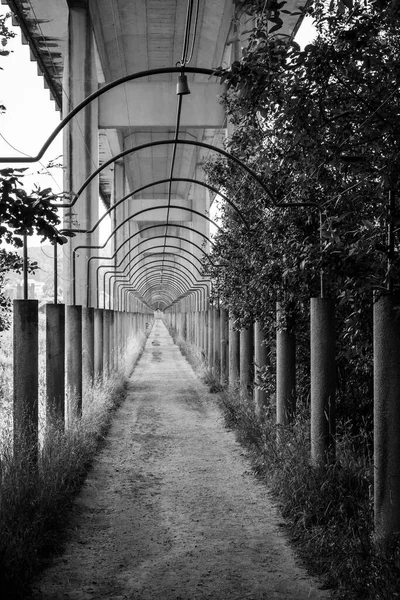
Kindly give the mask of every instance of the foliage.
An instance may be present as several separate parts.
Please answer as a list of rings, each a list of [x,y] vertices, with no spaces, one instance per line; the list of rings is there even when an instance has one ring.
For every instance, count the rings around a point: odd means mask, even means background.
[[[23,173],[27,169],[20,169],[4,168],[0,172],[0,244],[4,242],[18,248],[23,247],[23,236],[35,234],[42,236],[42,241],[49,240],[53,243],[63,244],[67,242],[67,236],[74,235],[69,232],[61,234],[57,228],[61,221],[55,206],[58,196],[54,194],[50,188],[40,189],[37,185],[30,194],[25,190],[22,184]],[[11,252],[3,248],[1,252],[0,273],[0,331],[9,326],[10,301],[4,296],[4,288],[8,272],[21,272],[22,266],[22,260],[15,252]],[[28,271],[32,272],[37,267],[37,263],[28,263]]]
[[[109,428],[113,411],[124,398],[125,392],[121,381],[116,379],[102,386],[96,385],[85,398],[86,410],[83,419],[65,432],[56,426],[47,429],[47,440],[41,452],[38,472],[26,467],[31,461],[29,448],[25,448],[15,455],[12,451],[12,441],[2,438],[0,448],[0,526],[2,533],[0,540],[0,585],[7,598],[26,598],[27,588],[32,577],[46,558],[53,552],[60,547],[61,535],[66,524],[73,500],[83,482],[92,461]]]
[[[263,423],[255,416],[251,401],[231,391],[220,396],[226,425],[236,431],[242,444],[246,447],[255,472],[261,481],[265,482],[277,501],[281,512],[286,522],[288,532],[299,553],[311,571],[325,580],[325,586],[334,590],[334,597],[344,600],[391,600],[398,597],[398,583],[400,575],[400,543],[395,541],[390,549],[384,554],[373,543],[373,517],[371,491],[373,484],[373,472],[369,455],[370,441],[366,435],[360,433],[356,439],[346,425],[340,429],[337,437],[339,462],[324,469],[314,469],[309,464],[310,445],[309,434],[310,422],[305,410],[299,413],[295,422],[289,428],[280,428],[278,437],[274,418],[267,415]]]
[[[5,250],[4,248],[0,248],[0,332],[8,328],[10,324],[10,318],[11,300],[2,293],[1,292],[5,287],[7,279],[7,274],[11,271],[15,273],[21,273],[23,266],[23,259],[18,253]],[[28,266],[28,272],[34,272],[37,267],[37,262],[30,262]]]
[[[11,31],[7,25],[7,21],[10,17],[10,12],[0,16],[0,56],[8,56],[11,52],[6,48],[8,44],[9,40],[15,37],[15,33]],[[5,106],[2,104],[0,104],[0,115],[5,111]]]
[[[248,234],[235,215],[225,204],[221,206],[222,233],[217,233],[213,253],[213,289],[242,328],[255,319],[262,322],[270,339],[274,337],[276,300],[286,312],[278,327],[293,329],[297,336],[304,369],[309,362],[307,325],[309,298],[323,293],[335,299],[337,307],[339,394],[348,416],[356,405],[371,405],[372,349],[371,322],[372,290],[384,291],[398,284],[400,268],[397,240],[391,249],[386,243],[388,223],[397,224],[395,211],[388,211],[389,192],[395,197],[399,188],[400,124],[400,101],[397,93],[400,83],[400,33],[399,10],[396,3],[350,0],[329,3],[317,0],[307,12],[312,14],[317,30],[317,38],[303,49],[282,31],[285,2],[247,0],[239,5],[255,19],[242,60],[233,63],[229,69],[217,69],[216,73],[227,88],[224,104],[232,124],[232,133],[226,145],[229,152],[247,164],[262,181],[262,186],[231,161],[220,159],[207,164],[209,182],[223,190],[240,209],[250,226],[252,234]],[[304,386],[299,396],[308,397],[308,389]]]
[[[50,188],[42,189],[37,186],[28,194],[23,185],[23,174],[26,169],[2,168],[0,172],[0,244],[5,243],[20,249],[23,245],[23,236],[35,234],[42,236],[42,241],[47,239],[53,243],[63,244],[67,242],[67,235],[71,235],[68,231],[63,235],[56,229],[61,222],[55,206],[57,197]],[[0,331],[9,326],[10,301],[4,294],[7,273],[14,272],[20,272],[22,268],[21,258],[15,253],[2,248],[0,259]],[[10,52],[7,48],[8,42],[16,35],[8,28],[7,21],[11,14],[0,16],[0,56],[7,56]],[[28,271],[33,271],[36,265],[30,262],[27,266]],[[4,112],[5,107],[0,104],[0,113]]]

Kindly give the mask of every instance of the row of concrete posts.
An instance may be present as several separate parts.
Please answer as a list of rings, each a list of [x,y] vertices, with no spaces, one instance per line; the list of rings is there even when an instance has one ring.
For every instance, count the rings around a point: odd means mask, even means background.
[[[394,535],[400,535],[400,294],[387,294],[375,299],[374,304],[374,502],[376,539],[384,544]],[[260,323],[256,322],[252,327],[238,331],[225,308],[207,307],[203,310],[194,310],[181,302],[165,314],[166,322],[178,335],[198,349],[208,367],[223,386],[235,387],[248,394],[250,401],[254,401],[255,411],[261,419],[269,400],[263,390],[257,385],[259,369],[268,364],[269,356],[267,350],[270,344]],[[332,300],[318,297],[311,299],[310,312],[310,335],[311,461],[315,467],[322,467],[335,461],[335,406],[336,384],[335,335],[335,308]],[[275,347],[276,389],[276,422],[278,428],[288,426],[295,416],[296,406],[296,345],[294,336],[290,331],[277,329]],[[281,309],[277,304],[277,316]]]
[[[68,427],[82,415],[85,390],[97,380],[105,379],[111,374],[118,371],[128,342],[132,336],[145,332],[153,318],[153,314],[124,312],[115,310],[89,308],[75,305],[47,304],[45,308],[46,332],[45,352],[46,356],[45,367],[46,392],[45,397],[45,425],[55,424],[60,428]],[[39,446],[39,398],[38,393],[39,371],[39,325],[37,300],[14,300],[13,309],[13,341],[14,381],[13,414],[14,452],[23,447],[31,449],[32,460],[36,460]]]

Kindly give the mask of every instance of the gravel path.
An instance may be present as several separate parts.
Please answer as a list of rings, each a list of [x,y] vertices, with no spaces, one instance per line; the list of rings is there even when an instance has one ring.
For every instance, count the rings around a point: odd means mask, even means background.
[[[79,497],[66,550],[35,584],[35,598],[45,600],[158,600],[192,600],[196,599],[231,600],[314,600],[329,598],[297,563],[278,526],[279,519],[265,489],[252,475],[250,466],[233,434],[224,428],[220,411],[172,340],[162,322],[157,320],[148,339],[144,353],[130,380],[128,397],[116,416],[105,446],[99,455]]]

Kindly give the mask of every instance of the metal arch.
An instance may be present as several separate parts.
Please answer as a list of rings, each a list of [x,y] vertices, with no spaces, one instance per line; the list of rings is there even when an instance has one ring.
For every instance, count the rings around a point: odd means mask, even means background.
[[[140,214],[154,210],[155,210],[155,206],[150,208],[144,209],[128,217],[117,226],[111,233],[103,245],[84,245],[76,246],[72,251],[73,292],[73,304],[75,304],[76,298],[76,287],[75,283],[76,277],[76,254],[79,249],[103,249],[120,228],[132,219]],[[208,217],[193,209],[185,208],[183,209],[198,215],[216,226],[220,230],[222,229]],[[202,235],[207,241],[211,242],[209,238],[200,232],[190,228],[180,225],[177,226],[188,229]],[[146,228],[144,228],[140,231],[135,233],[130,239],[146,230],[150,229],[160,225],[153,225]],[[114,258],[118,250],[129,240],[125,240],[123,244],[116,250],[110,259]],[[90,264],[91,259],[98,258],[103,259],[106,257],[89,257],[88,264]],[[181,209],[183,207],[177,207],[174,205],[169,208],[177,208]],[[166,223],[161,223],[160,226],[166,227]],[[89,283],[87,280],[88,290],[89,288]]]
[[[87,304],[89,307],[90,301],[90,266],[92,260],[114,260],[121,248],[132,239],[138,235],[145,232],[158,227],[165,227],[165,223],[162,223],[148,226],[133,234],[129,238],[125,239],[110,257],[96,256],[90,256],[87,262]],[[214,244],[211,239],[201,232],[197,230],[180,223],[179,228],[201,236],[202,238],[213,246]],[[124,255],[118,266],[120,266],[125,259],[129,252]],[[96,268],[107,268],[108,265],[100,265]],[[97,304],[99,304],[98,289],[97,290]],[[143,241],[148,241],[155,238],[144,239]],[[181,238],[186,241],[192,243],[185,238]],[[103,248],[106,246],[104,245],[97,248]],[[156,236],[164,238],[166,236]]]
[[[74,233],[81,233],[90,234],[94,232],[104,219],[108,216],[122,204],[127,200],[137,194],[157,185],[170,182],[185,182],[192,183],[195,185],[200,185],[220,196],[235,210],[248,230],[250,231],[250,228],[245,218],[237,206],[223,193],[213,186],[205,182],[193,178],[174,177],[170,178],[164,178],[139,187],[122,197],[118,202],[114,203],[110,207],[100,218],[92,228],[88,230],[84,229],[67,229]],[[51,205],[60,208],[67,208],[73,206],[79,198],[84,188],[83,186],[76,194],[72,203],[70,204],[61,204],[55,203]],[[168,206],[164,204],[156,208],[162,208]]]
[[[123,276],[129,277],[130,271],[127,273],[114,269],[107,271],[103,274],[103,289],[105,289],[105,279],[107,275],[110,275],[109,282],[109,286],[112,277]],[[203,276],[201,272],[193,262],[188,258],[179,254],[172,252],[167,252],[164,254],[171,256],[175,256],[185,260],[191,264],[196,270],[200,276]],[[171,246],[167,245],[166,248],[173,248],[179,250],[183,250],[187,252],[195,258],[201,264],[200,260],[192,253],[185,249],[175,246]],[[134,261],[139,257],[139,253],[138,255],[134,256],[125,267],[124,270]],[[152,256],[163,255],[164,253],[159,252],[152,254]],[[160,245],[153,248],[163,248],[165,247]],[[148,263],[142,265],[142,268],[146,268]],[[141,254],[147,251],[147,249],[141,252]]]
[[[170,302],[173,302],[174,298],[176,298],[176,294],[182,294],[186,291],[179,286],[171,279],[167,278],[165,286],[164,291],[169,289],[171,298],[170,297]],[[158,293],[162,293],[157,291],[159,289],[159,285],[158,281],[153,281],[151,284],[143,294],[145,294],[149,297],[148,302],[152,304],[152,291]]]
[[[130,277],[135,276],[137,272],[143,269],[144,271],[143,276],[148,272],[147,266],[154,264],[159,264],[160,258],[156,259],[145,264],[133,265],[128,273],[120,273],[122,272],[111,274],[108,282],[109,284],[109,290],[111,287],[111,279],[115,277]],[[176,271],[176,270],[180,271],[182,269],[177,269],[177,265],[186,271],[191,275],[195,277],[188,268],[184,265],[175,262],[174,260],[166,259],[165,262],[175,265],[173,270]],[[179,258],[185,259],[188,262],[196,269],[201,277],[201,271],[186,257],[183,256]],[[136,270],[132,275],[131,271],[136,268]],[[138,257],[135,257],[131,260],[134,260]],[[165,253],[170,255],[172,253]],[[176,256],[173,253],[172,256]]]
[[[176,139],[160,140],[146,143],[123,151],[106,161],[100,166],[88,177],[75,195],[71,203],[58,204],[54,203],[54,206],[61,208],[68,208],[74,205],[80,195],[91,181],[95,178],[106,168],[123,157],[141,150],[157,146],[172,145],[180,145],[178,144],[200,147],[213,151],[231,160],[244,169],[261,187],[270,198],[275,207],[279,205],[275,197],[259,176],[242,161],[235,156],[215,146],[194,140],[186,140],[178,138]]]
[[[130,81],[144,77],[150,77],[154,75],[175,73],[180,74],[186,73],[203,74],[216,77],[215,70],[205,68],[193,67],[169,67],[152,69],[124,76],[106,84],[91,94],[78,104],[60,123],[46,141],[36,156],[30,157],[23,157],[19,156],[15,157],[0,157],[0,163],[11,162],[18,163],[25,162],[27,163],[39,161],[53,141],[74,116],[94,100],[113,88]]]
[[[215,74],[215,70],[196,67],[185,67],[179,68],[160,68],[143,71],[125,76],[105,85],[91,94],[81,102],[62,120],[58,126],[49,137],[36,156],[32,157],[0,157],[0,163],[10,162],[19,163],[23,162],[27,163],[39,161],[60,131],[71,121],[73,117],[94,100],[113,88],[130,81],[144,77],[150,77],[153,75],[177,73],[182,74],[187,73],[204,74],[218,78]],[[231,158],[236,162],[242,166],[248,173],[252,175],[270,197],[274,204],[277,204],[276,200],[271,192],[258,175],[238,159],[228,153],[221,151],[227,158]],[[212,146],[204,145],[215,151],[217,149]],[[179,139],[171,142],[174,143],[179,143]],[[119,157],[123,156],[122,152]]]
[[[202,302],[205,304],[206,300],[209,290],[207,285],[203,283],[197,283],[193,288],[189,288],[186,292],[182,294],[172,301],[166,308],[167,309],[178,303],[189,295],[193,294],[194,293],[200,292],[200,294],[203,298]]]
[[[117,278],[113,282],[113,288],[117,282],[124,282],[128,283],[139,290],[137,286],[143,287],[146,283],[145,278],[150,276],[154,281],[159,273],[159,266],[158,262],[146,270],[146,272],[141,273],[136,276],[135,272],[136,279],[128,278],[128,276],[123,276],[117,275]],[[181,285],[183,291],[185,289],[185,285],[198,281],[194,276],[190,279],[182,269],[175,269],[171,266],[168,266],[168,273],[171,280],[177,279]],[[111,284],[109,280],[110,295],[111,293]]]
[[[163,252],[158,252],[151,255],[152,256],[161,256],[165,254],[169,256],[177,256],[182,259],[190,263],[200,276],[203,277],[203,275],[199,268],[188,258],[186,256],[182,256],[176,253],[171,252],[161,253]],[[125,273],[121,271],[118,272],[119,274],[124,276],[128,276],[133,267],[146,268],[147,264],[151,264],[152,260],[150,263],[143,263],[136,265],[132,266],[129,272]],[[137,254],[139,255],[134,256],[125,267],[124,270],[131,265],[131,263],[137,259],[141,255]],[[156,261],[160,261],[160,258],[157,258]],[[161,248],[164,246],[159,246],[157,247]],[[146,251],[144,250],[142,253]],[[180,263],[175,263],[178,264]]]
[[[103,274],[103,291],[105,288],[105,283],[106,275],[108,275],[116,272],[116,270],[120,267],[124,259],[141,244],[147,242],[152,241],[157,238],[163,238],[166,236],[154,236],[153,238],[142,240],[131,249],[124,257],[119,264],[112,268],[112,270],[106,271]],[[99,265],[96,270],[97,294],[97,307],[99,307],[99,272],[100,268],[106,268],[110,265]],[[170,248],[174,248],[178,250],[183,251],[193,256],[199,262],[201,262],[199,258],[193,253],[187,249],[182,247],[176,246],[167,245],[166,247]],[[182,240],[191,243],[196,247],[203,252],[206,257],[209,258],[202,248],[193,242],[184,238],[180,238],[179,236],[168,236],[166,237]],[[140,254],[158,248],[165,247],[161,245],[153,246],[142,251]],[[133,259],[127,264],[129,265]],[[139,255],[135,255],[134,258]],[[88,299],[88,305],[89,303],[89,297]],[[209,261],[213,264],[211,260]],[[124,269],[127,267],[125,265]]]
[[[166,270],[169,283],[174,283],[181,293],[183,293],[198,280],[194,279],[188,279],[185,274],[168,266]],[[130,282],[144,296],[150,288],[148,285],[146,288],[146,277],[153,282],[154,280],[154,285],[159,285],[159,280],[157,276],[158,271],[158,267],[154,266],[145,273],[138,276],[135,280]]]
[[[169,266],[168,265],[168,269],[172,276],[176,276],[180,275],[181,278],[186,278],[182,280],[190,283],[190,284],[198,280],[190,271],[187,267],[183,265],[179,265],[180,268]],[[139,269],[133,274],[132,273],[131,281],[133,285],[140,285],[139,281],[141,282],[148,274],[154,270],[159,269],[159,260],[155,261],[152,261],[148,264],[150,268],[147,268],[146,271],[138,273]],[[174,264],[174,261],[167,260],[166,262]],[[134,276],[137,279],[133,279]],[[149,265],[153,265],[152,267]]]

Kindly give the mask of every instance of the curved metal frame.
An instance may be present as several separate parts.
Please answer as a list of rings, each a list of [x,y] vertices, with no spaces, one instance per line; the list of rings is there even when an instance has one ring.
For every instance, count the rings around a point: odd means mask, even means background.
[[[164,255],[177,257],[186,261],[195,268],[197,272],[201,275],[201,272],[197,266],[193,261],[185,256],[175,252],[156,252],[151,254],[151,256]],[[178,250],[184,250],[200,263],[200,266],[202,266],[200,259],[193,253],[185,249],[175,246],[166,246],[161,245],[154,247],[155,249],[164,248],[172,248]],[[105,278],[108,273],[110,275],[109,282],[110,282],[111,277],[122,276],[129,276],[131,269],[128,273],[122,272],[106,271],[103,275],[103,280],[105,283]],[[130,259],[129,263],[124,267],[124,270],[130,266],[136,259],[140,258],[142,254],[149,250],[145,249]],[[143,264],[143,268],[147,268],[146,267],[148,263]],[[160,260],[159,258],[156,260]]]
[[[161,223],[145,227],[139,231],[134,233],[129,238],[125,239],[115,251],[111,257],[94,256],[89,257],[87,264],[87,303],[89,306],[90,298],[90,265],[92,260],[96,259],[101,260],[101,259],[114,260],[119,250],[132,239],[143,232],[148,231],[157,227],[165,227],[165,223]],[[204,240],[213,245],[213,242],[206,235],[199,231],[185,225],[180,224],[179,227],[193,233],[201,236]],[[98,280],[97,283],[97,305],[99,305],[99,291]],[[121,260],[118,266],[118,268],[129,254],[129,250]],[[100,268],[108,268],[110,265],[99,265],[97,268],[97,273]],[[152,238],[144,239],[143,242],[147,242],[156,238]],[[181,238],[189,243],[194,243],[185,238]],[[164,235],[159,237],[165,237]]]

